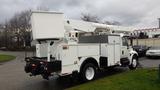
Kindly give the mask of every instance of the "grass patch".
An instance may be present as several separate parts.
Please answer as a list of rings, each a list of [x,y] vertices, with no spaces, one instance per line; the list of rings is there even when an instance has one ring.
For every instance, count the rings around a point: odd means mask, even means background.
[[[67,90],[160,90],[160,81],[158,79],[158,69],[138,69],[134,71],[129,71],[122,73],[114,75],[99,79],[99,80],[92,81],[87,83],[81,84],[81,85],[70,88]]]
[[[0,55],[0,63],[3,62],[9,61],[15,59],[17,57],[10,55]]]

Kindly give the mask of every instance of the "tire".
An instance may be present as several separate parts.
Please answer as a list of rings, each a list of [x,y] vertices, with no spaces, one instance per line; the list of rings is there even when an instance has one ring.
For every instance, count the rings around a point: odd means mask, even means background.
[[[95,65],[91,63],[89,63],[85,64],[82,68],[81,73],[80,71],[80,76],[83,80],[83,81],[87,82],[85,81],[90,81],[95,79],[97,73],[96,66]]]
[[[131,65],[129,65],[129,69],[131,70],[135,70],[137,68],[138,64],[138,57],[137,56],[133,56]]]

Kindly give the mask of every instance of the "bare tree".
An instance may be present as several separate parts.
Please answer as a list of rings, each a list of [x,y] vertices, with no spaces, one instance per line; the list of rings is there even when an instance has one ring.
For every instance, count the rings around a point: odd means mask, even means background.
[[[121,25],[121,23],[117,21],[111,21],[113,22],[109,21],[105,21],[102,23],[109,25]]]
[[[100,22],[100,20],[96,15],[92,15],[88,13],[82,13],[81,16],[82,14],[81,19],[84,21],[95,22],[96,23]]]
[[[5,27],[6,25],[5,31],[7,34],[7,38],[8,36],[7,40],[9,41],[7,41],[8,43],[17,42],[13,44],[18,47],[18,48],[23,47],[27,37],[31,37],[27,35],[29,35],[28,33],[26,36],[26,33],[30,32],[31,28],[30,21],[31,10],[26,10],[19,13],[16,13],[7,23],[6,21]],[[14,46],[11,44],[10,44],[10,45]]]
[[[117,21],[111,21],[113,22],[109,21],[104,21],[100,20],[98,16],[89,14],[90,13],[82,13],[81,16],[82,14],[81,18],[83,21],[87,21],[92,22],[101,23],[109,25],[121,25],[121,23]]]
[[[4,32],[6,36],[5,39],[6,43],[6,47],[11,46],[11,47],[15,46],[19,48],[24,47],[24,45],[30,45],[31,39],[31,24],[30,22],[31,10],[24,10],[24,11],[17,13],[15,13],[15,14],[11,19],[6,22],[5,27],[6,25],[5,31],[6,32]],[[37,10],[39,10],[48,11],[49,9],[45,7],[38,7]]]

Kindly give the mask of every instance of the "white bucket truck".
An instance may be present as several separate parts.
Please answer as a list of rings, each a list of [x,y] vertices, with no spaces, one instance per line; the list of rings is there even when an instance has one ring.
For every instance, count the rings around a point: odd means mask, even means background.
[[[126,66],[133,70],[137,68],[138,60],[138,56],[137,52],[133,51],[128,45],[127,37],[121,34],[117,34],[113,33],[114,27],[108,25],[96,23],[82,21],[70,20],[64,20],[63,15],[63,13],[55,12],[32,12],[31,18],[32,30],[33,40],[37,41],[36,48],[36,56],[32,57],[26,57],[25,60],[26,62],[25,71],[33,76],[40,75],[45,79],[48,79],[50,75],[51,76],[56,74],[60,76],[70,75],[77,74],[82,77],[84,81],[89,81],[94,79],[97,71],[103,69],[107,69],[108,67],[117,66]]]

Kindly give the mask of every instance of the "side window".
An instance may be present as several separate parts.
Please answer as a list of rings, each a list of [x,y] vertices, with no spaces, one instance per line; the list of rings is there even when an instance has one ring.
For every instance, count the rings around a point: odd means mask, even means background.
[[[122,38],[122,45],[124,46],[128,46],[128,42],[127,38]]]

